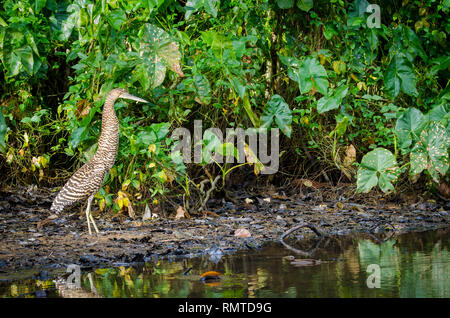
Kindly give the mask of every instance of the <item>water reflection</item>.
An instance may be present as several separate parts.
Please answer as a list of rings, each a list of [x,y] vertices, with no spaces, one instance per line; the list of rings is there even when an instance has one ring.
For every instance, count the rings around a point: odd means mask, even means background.
[[[94,293],[103,297],[261,297],[449,297],[449,273],[450,255],[448,251],[450,229],[428,232],[406,234],[381,243],[369,237],[354,236],[325,239],[310,259],[294,255],[280,244],[271,244],[256,252],[245,251],[232,255],[224,255],[216,263],[207,258],[181,259],[174,261],[158,260],[135,267],[124,267],[99,269],[82,275],[81,284],[85,292],[84,297],[91,297]],[[54,297],[60,294],[51,280],[30,279],[0,282],[0,297],[37,297],[41,296]],[[366,271],[370,264],[380,265],[380,288],[368,288],[366,282],[369,275]],[[201,274],[210,271],[221,272],[220,280],[201,282]],[[308,241],[303,241],[295,246],[306,250],[315,244],[315,237]],[[64,296],[71,297],[67,292]]]

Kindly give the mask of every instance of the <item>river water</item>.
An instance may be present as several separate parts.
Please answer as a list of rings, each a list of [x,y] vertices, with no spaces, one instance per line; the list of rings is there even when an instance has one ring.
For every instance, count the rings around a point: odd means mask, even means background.
[[[75,275],[63,278],[62,286],[68,281],[80,284],[81,289],[61,289],[60,285],[54,283],[54,275],[44,269],[37,269],[12,275],[0,275],[0,297],[95,297],[234,297],[238,298],[253,297],[443,297],[450,297],[450,284],[449,275],[450,255],[449,250],[450,232],[448,228],[440,230],[406,234],[394,237],[383,242],[370,237],[358,235],[328,238],[321,241],[291,242],[297,249],[310,250],[316,246],[313,253],[307,257],[298,255],[277,243],[268,244],[259,250],[240,251],[230,255],[210,254],[200,258],[187,258],[155,259],[150,262],[133,266],[119,266],[111,268],[82,269],[79,281]]]

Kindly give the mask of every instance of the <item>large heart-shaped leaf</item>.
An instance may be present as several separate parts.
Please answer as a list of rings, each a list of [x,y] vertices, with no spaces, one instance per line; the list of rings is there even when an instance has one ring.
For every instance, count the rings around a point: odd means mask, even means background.
[[[277,0],[277,4],[280,9],[289,9],[293,7],[294,5],[294,0]]]
[[[76,4],[67,5],[67,2],[63,1],[58,2],[56,13],[49,18],[51,28],[53,32],[53,37],[58,40],[63,41],[67,41],[70,37],[74,28],[77,24],[79,20],[80,16],[80,12],[81,8]]]
[[[26,72],[29,76],[35,74],[39,69],[42,64],[33,36],[28,32],[23,32],[23,30],[12,27],[7,28],[2,28],[0,31],[0,46],[2,50],[0,57],[7,72],[7,77],[13,77],[22,72]]]
[[[420,56],[424,61],[427,61],[427,56],[422,46],[420,38],[416,34],[413,30],[406,26],[401,24],[393,30],[393,38],[391,47],[389,49],[389,55],[393,56],[399,52],[404,53],[409,62],[413,63],[416,56]]]
[[[385,193],[394,189],[392,182],[396,180],[400,172],[400,170],[395,159],[395,157],[390,151],[383,148],[376,148],[364,156],[359,167],[357,177],[357,191],[367,193],[375,186],[378,184],[381,190]]]
[[[411,151],[410,160],[411,166],[410,171],[411,175],[417,175],[426,169],[430,174],[435,182],[439,182],[439,175],[446,175],[450,163],[448,153],[448,149],[450,146],[450,137],[445,128],[441,123],[432,121],[427,128],[422,131],[420,138]]]
[[[326,71],[316,58],[310,56],[305,58],[299,68],[295,68],[295,64],[291,64],[291,66],[288,71],[288,76],[299,84],[300,92],[303,94],[309,92],[312,88],[318,91],[324,95],[326,95],[328,86],[329,85]],[[291,60],[295,63],[297,61]]]
[[[179,75],[184,76],[180,66],[180,61],[181,55],[179,51],[177,43],[175,43],[167,32],[160,28],[149,24],[145,24],[139,34],[140,38],[139,53],[143,63],[137,66],[134,77],[142,83],[145,89],[154,88],[162,84],[164,80],[167,66]],[[148,79],[143,79],[142,76],[147,76]],[[146,75],[144,69],[148,69]]]
[[[399,145],[401,149],[405,150],[411,146],[414,142],[418,140],[420,134],[423,129],[426,122],[425,117],[420,110],[413,107],[408,109],[397,119],[395,128],[395,132],[399,140]]]
[[[416,87],[416,78],[414,72],[413,66],[406,57],[403,53],[397,53],[393,58],[386,71],[384,75],[384,83],[389,93],[393,98],[397,97],[401,90],[402,91],[411,96],[417,96],[418,94]]]
[[[324,96],[320,99],[319,100],[317,104],[317,109],[319,114],[334,109],[338,108],[342,102],[343,99],[346,95],[348,91],[348,86],[346,85],[342,85],[335,89],[331,96]]]
[[[292,119],[292,112],[289,107],[289,106],[285,101],[280,95],[273,95],[267,104],[262,115],[260,119],[261,123],[261,127],[266,128],[270,128],[274,121],[277,126],[278,126],[287,137],[290,137],[292,129],[291,127]]]

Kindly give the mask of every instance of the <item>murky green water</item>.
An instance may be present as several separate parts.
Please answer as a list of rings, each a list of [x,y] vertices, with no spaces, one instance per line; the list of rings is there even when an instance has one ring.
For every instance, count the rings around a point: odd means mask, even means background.
[[[258,251],[247,251],[229,255],[209,255],[202,258],[189,259],[157,260],[135,267],[121,267],[100,269],[82,273],[81,278],[82,291],[75,294],[87,297],[97,295],[104,297],[450,297],[450,284],[449,276],[450,254],[448,250],[450,238],[450,231],[447,229],[429,232],[406,234],[381,243],[367,237],[348,237],[324,239],[311,257],[316,263],[296,255],[279,244],[271,244]],[[61,293],[50,278],[35,277],[33,278],[0,280],[0,297],[58,297]],[[215,271],[221,273],[219,281],[201,281],[201,274],[209,271]],[[312,240],[295,246],[306,250],[317,243]],[[379,288],[369,288],[367,282],[374,284],[379,283]],[[372,263],[376,272],[366,270]],[[70,296],[70,291],[65,291],[64,296]]]

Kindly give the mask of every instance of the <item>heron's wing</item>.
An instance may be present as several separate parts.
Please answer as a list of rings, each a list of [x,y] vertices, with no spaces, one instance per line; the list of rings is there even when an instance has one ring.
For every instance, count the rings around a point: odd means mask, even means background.
[[[66,183],[55,198],[52,205],[51,210],[60,211],[66,206],[72,205],[76,202],[87,198],[91,195],[94,195],[100,188],[103,183],[107,170],[103,164],[95,164],[91,162],[88,162],[79,169],[74,174]]]

